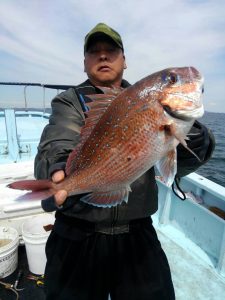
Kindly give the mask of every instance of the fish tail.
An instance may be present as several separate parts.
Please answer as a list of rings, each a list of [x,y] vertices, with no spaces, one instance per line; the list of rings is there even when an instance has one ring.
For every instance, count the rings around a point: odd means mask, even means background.
[[[52,189],[53,187],[53,183],[49,180],[23,180],[19,181],[13,182],[6,186],[12,189],[27,190],[31,190],[32,192],[45,190]]]
[[[21,196],[17,199],[19,200],[41,200],[51,196],[54,195],[55,191],[54,186],[55,185],[52,181],[48,180],[23,180],[19,181],[13,182],[6,186],[12,189],[24,190],[31,191]]]

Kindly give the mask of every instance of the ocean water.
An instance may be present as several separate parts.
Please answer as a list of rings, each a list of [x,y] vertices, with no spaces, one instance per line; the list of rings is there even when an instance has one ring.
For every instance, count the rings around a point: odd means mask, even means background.
[[[211,158],[205,165],[199,168],[196,172],[197,173],[225,187],[225,113],[219,113],[205,112],[204,116],[198,120],[204,124],[209,128],[210,128],[213,133],[215,137],[216,144],[215,149]]]

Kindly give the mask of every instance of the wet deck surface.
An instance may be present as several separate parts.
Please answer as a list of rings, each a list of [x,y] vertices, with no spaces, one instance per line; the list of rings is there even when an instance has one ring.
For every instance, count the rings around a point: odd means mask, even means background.
[[[207,264],[196,256],[189,253],[188,249],[185,249],[175,243],[162,232],[158,230],[158,236],[161,242],[163,248],[166,253],[170,265],[176,296],[176,300],[225,300],[225,278],[219,276],[215,269]]]

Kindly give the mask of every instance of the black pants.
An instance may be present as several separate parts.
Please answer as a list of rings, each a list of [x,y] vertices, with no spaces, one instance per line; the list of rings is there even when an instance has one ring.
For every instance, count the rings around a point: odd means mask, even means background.
[[[109,293],[112,300],[171,300],[175,299],[174,292],[169,266],[165,255],[158,240],[156,233],[151,223],[151,219],[148,218],[134,224],[130,223],[129,233],[125,233],[113,235],[105,234],[96,232],[85,238],[77,241],[63,238],[53,231],[50,236],[46,246],[47,261],[45,277],[45,285],[47,297],[46,300],[108,300]]]

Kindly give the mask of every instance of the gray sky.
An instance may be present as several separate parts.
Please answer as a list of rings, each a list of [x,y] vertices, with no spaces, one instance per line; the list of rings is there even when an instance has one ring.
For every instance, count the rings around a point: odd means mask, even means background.
[[[132,83],[156,71],[170,67],[194,66],[201,72],[205,79],[205,88],[204,103],[206,111],[225,112],[225,0],[164,0],[160,1],[146,0],[117,0],[113,1],[99,0],[92,1],[84,0],[0,0],[0,81],[52,83],[57,84],[77,84],[86,79],[86,75],[83,71],[83,40],[87,32],[100,22],[105,22],[119,32],[123,38],[128,68],[123,76]],[[17,101],[23,101],[23,89],[0,86],[0,107],[8,105]],[[32,103],[42,102],[41,89],[37,89],[34,95],[28,97]],[[50,100],[52,96],[52,92],[46,92],[46,97]]]

